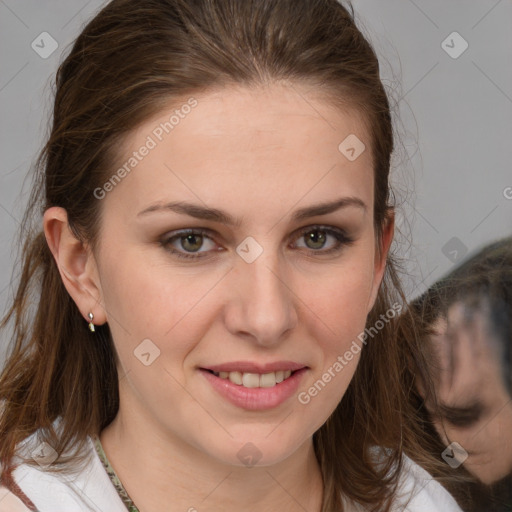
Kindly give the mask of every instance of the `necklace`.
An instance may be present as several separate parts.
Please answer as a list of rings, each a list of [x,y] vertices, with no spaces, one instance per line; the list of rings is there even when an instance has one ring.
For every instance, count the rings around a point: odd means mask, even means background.
[[[99,437],[95,437],[93,440],[96,451],[111,481],[123,503],[126,507],[129,512],[140,512],[136,506],[124,488],[119,478],[112,467],[104,451],[100,441]]]

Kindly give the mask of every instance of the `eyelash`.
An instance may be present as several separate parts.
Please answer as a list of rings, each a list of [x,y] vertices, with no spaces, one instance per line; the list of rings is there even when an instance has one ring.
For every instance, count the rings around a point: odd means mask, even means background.
[[[309,233],[317,231],[323,232],[327,235],[333,236],[337,241],[336,246],[327,250],[315,250],[311,249],[307,252],[314,255],[318,254],[325,255],[341,251],[345,246],[349,246],[354,242],[353,238],[347,236],[343,231],[336,228],[319,225],[314,225],[302,229],[299,233],[298,239]],[[167,236],[160,241],[160,244],[163,248],[179,258],[191,260],[195,260],[208,257],[208,252],[186,253],[179,251],[170,248],[170,244],[175,240],[190,235],[200,235],[212,239],[212,235],[211,231],[200,228],[195,229],[190,229],[179,231],[171,236]]]
[[[481,410],[469,410],[461,409],[459,410],[453,410],[445,414],[445,419],[454,426],[462,428],[472,426],[478,422],[482,414]]]

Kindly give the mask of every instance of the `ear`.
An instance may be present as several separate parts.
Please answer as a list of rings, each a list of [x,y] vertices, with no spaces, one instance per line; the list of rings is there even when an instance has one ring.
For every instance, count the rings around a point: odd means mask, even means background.
[[[93,324],[100,325],[106,322],[106,315],[104,310],[99,277],[95,258],[89,246],[83,243],[75,237],[69,226],[67,213],[65,209],[58,207],[51,207],[45,211],[43,219],[43,228],[47,242],[58,267],[63,284],[80,311],[86,321],[90,323],[89,312],[94,315]]]
[[[386,267],[387,256],[394,236],[395,218],[394,209],[388,209],[382,230],[382,234],[380,240],[380,247],[376,246],[374,267],[373,272],[373,281],[367,311],[368,314],[374,306],[377,297],[381,282],[383,278]]]

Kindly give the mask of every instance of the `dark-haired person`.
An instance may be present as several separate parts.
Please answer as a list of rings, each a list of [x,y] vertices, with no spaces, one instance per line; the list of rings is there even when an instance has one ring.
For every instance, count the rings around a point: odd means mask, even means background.
[[[433,350],[437,361],[435,383],[440,409],[432,415],[438,432],[447,446],[456,441],[459,446],[454,471],[459,464],[478,480],[468,487],[472,494],[472,503],[468,511],[503,512],[512,510],[512,253],[512,238],[505,238],[482,248],[413,302],[412,307],[419,318],[417,323],[423,338]]]
[[[42,512],[115,511],[356,511],[456,512],[460,509],[448,491],[446,464],[431,455],[436,438],[425,434],[416,412],[415,374],[429,376],[418,339],[399,344],[394,314],[404,299],[389,250],[395,229],[388,179],[394,141],[388,98],[380,79],[377,56],[354,23],[353,14],[334,0],[113,0],[86,26],[57,72],[53,128],[39,164],[37,184],[27,217],[36,221],[23,249],[24,268],[7,322],[14,327],[14,345],[0,379],[2,491],[0,510],[12,512],[12,505]],[[366,328],[378,331],[369,338],[360,337]],[[35,313],[28,301],[39,293]],[[416,363],[404,372],[404,359]]]

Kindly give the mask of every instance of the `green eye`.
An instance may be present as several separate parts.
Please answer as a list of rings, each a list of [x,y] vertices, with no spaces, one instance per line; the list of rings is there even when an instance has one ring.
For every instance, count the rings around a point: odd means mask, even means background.
[[[207,230],[196,230],[191,229],[179,232],[171,236],[167,236],[162,239],[160,243],[163,247],[174,255],[181,258],[196,259],[202,258],[209,255],[207,254],[213,250],[201,251],[207,240],[214,247],[215,245]]]
[[[196,252],[200,249],[203,243],[203,235],[194,234],[190,234],[185,236],[180,237],[180,241],[182,248],[187,251]]]
[[[321,249],[325,244],[327,239],[326,232],[317,230],[310,232],[304,236],[305,241],[307,246],[312,249]]]
[[[338,252],[345,246],[352,244],[354,240],[346,235],[343,231],[336,228],[333,228],[321,226],[314,226],[303,229],[300,233],[300,236],[305,243],[305,247],[313,253],[324,254],[330,254],[334,252]],[[334,240],[327,249],[324,249],[329,242],[330,237]]]

